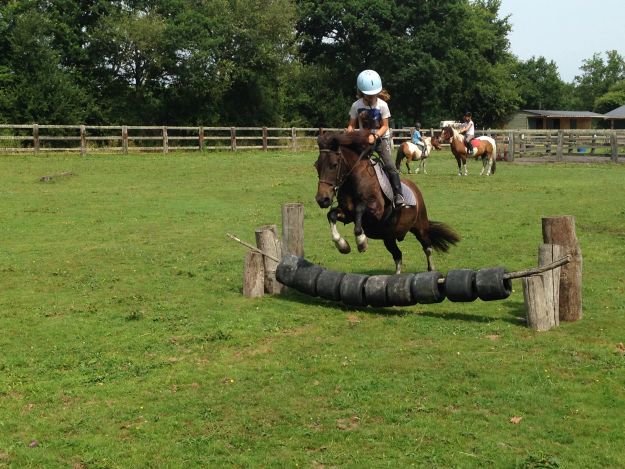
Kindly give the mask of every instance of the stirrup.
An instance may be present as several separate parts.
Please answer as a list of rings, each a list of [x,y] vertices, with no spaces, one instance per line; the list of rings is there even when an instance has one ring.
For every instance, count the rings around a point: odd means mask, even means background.
[[[407,206],[406,205],[405,199],[402,194],[396,194],[394,198],[394,202],[395,208],[399,208]]]

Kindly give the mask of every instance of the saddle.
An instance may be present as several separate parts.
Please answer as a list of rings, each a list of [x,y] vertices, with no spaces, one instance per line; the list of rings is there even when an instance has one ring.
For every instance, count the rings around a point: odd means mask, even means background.
[[[371,161],[376,173],[377,178],[383,193],[388,200],[392,201],[394,197],[393,191],[388,177],[382,166],[382,162],[377,158],[372,158]],[[414,193],[407,185],[401,182],[402,188],[402,193],[405,200],[405,204],[408,206],[416,206],[416,199]]]

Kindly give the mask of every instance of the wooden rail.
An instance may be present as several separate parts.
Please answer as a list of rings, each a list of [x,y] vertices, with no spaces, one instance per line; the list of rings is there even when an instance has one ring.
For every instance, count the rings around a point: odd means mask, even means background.
[[[133,126],[43,125],[36,124],[20,125],[1,124],[0,129],[0,153],[78,152],[82,155],[99,152],[114,152],[127,153],[133,151],[141,152],[150,151],[166,153],[183,150],[216,151],[269,150],[308,151],[316,149],[316,138],[320,131],[339,131],[344,129],[328,129],[293,127],[288,128],[274,127]],[[488,135],[496,139],[498,150],[498,157],[512,162],[515,158],[532,156],[547,157],[555,161],[564,161],[573,156],[604,156],[615,162],[625,156],[625,130],[520,130],[488,129],[475,131],[477,135]],[[392,144],[396,145],[410,138],[413,129],[407,128],[392,129]],[[440,128],[421,129],[424,135],[440,135]]]

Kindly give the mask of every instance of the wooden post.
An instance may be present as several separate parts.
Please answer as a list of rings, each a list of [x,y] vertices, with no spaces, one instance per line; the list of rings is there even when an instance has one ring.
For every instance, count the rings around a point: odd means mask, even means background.
[[[39,132],[39,128],[38,124],[33,124],[33,149],[35,153],[39,152],[40,146]]]
[[[236,129],[235,127],[231,127],[231,137],[230,135],[231,141],[231,149],[232,151],[236,151],[237,150],[236,141]]]
[[[168,144],[168,131],[166,126],[163,126],[162,128],[163,148],[163,153],[168,153],[169,149]]]
[[[304,256],[304,206],[300,203],[287,203],[282,206],[282,254],[290,254],[302,257]]]
[[[595,134],[592,135],[591,144],[591,148],[590,153],[593,154],[595,153],[595,149],[597,140],[597,135]]]
[[[267,127],[263,127],[262,130],[262,143],[263,151],[267,151],[268,149],[268,132]]]
[[[124,154],[128,153],[128,128],[125,124],[122,127],[122,151]]]
[[[254,251],[248,251],[246,254],[245,260],[243,286],[243,295],[250,298],[261,297],[264,295],[264,276],[263,255]]]
[[[571,216],[560,216],[556,217],[542,217],[542,231],[544,243],[561,245],[572,258],[570,262],[561,268],[560,277],[559,308],[559,320],[564,321],[575,321],[582,318],[582,255],[575,231],[575,218]]]
[[[549,305],[550,301],[549,297],[545,295],[544,282],[544,277],[541,275],[535,275],[522,278],[524,296],[524,300],[527,312],[527,323],[530,328],[537,331],[546,331],[555,326],[553,315],[548,314],[549,310],[549,306],[553,307],[553,304]]]
[[[80,125],[80,154],[81,156],[85,156],[86,152],[86,129],[85,125]]]
[[[610,135],[611,155],[611,161],[616,163],[617,161],[618,163],[618,145],[616,132],[612,132]]]
[[[296,131],[294,127],[292,127],[291,130],[291,142],[292,150],[295,151],[297,150],[297,140]]]
[[[266,225],[261,227],[255,231],[256,239],[256,245],[261,251],[279,259],[281,256],[281,246],[279,237],[277,231],[277,227],[274,223],[273,225]],[[283,285],[276,280],[276,270],[278,263],[269,257],[263,255],[264,269],[265,274],[264,279],[265,293],[272,294],[280,294]]]
[[[556,157],[556,161],[562,161],[563,159],[563,146],[564,134],[562,130],[559,130],[557,134],[557,144]]]
[[[199,146],[199,150],[202,151],[204,150],[204,130],[203,126],[200,126],[198,130]]]
[[[546,271],[541,274],[543,278],[543,285],[548,308],[546,312],[552,319],[554,326],[559,326],[559,303],[560,277],[561,267]],[[547,244],[540,244],[538,253],[539,266],[550,264],[566,255],[566,250],[561,245]]]
[[[508,161],[514,161],[514,156],[515,158],[514,151],[514,145],[515,147],[514,140],[514,131],[513,133],[512,131],[508,133]]]

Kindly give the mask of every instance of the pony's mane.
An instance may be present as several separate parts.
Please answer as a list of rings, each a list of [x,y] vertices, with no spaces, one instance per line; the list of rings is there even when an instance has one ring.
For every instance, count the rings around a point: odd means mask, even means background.
[[[451,129],[452,133],[452,139],[463,140],[463,136],[458,131],[457,126],[451,125],[447,126]]]

